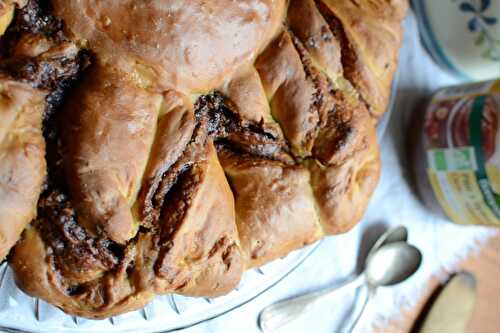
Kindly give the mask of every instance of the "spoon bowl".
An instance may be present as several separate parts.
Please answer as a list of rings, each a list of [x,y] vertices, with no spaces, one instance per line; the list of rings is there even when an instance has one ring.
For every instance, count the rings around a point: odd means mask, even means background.
[[[417,248],[405,242],[396,242],[384,245],[374,252],[368,258],[364,274],[366,279],[366,283],[368,287],[368,292],[360,311],[355,318],[347,332],[351,333],[354,332],[369,301],[373,296],[377,287],[386,286],[391,286],[402,282],[412,276],[418,269],[422,261],[422,254]]]
[[[378,249],[387,244],[399,242],[407,242],[408,238],[408,229],[404,226],[398,226],[384,232],[377,240],[371,248],[366,257],[366,261],[370,260],[369,259]]]
[[[369,258],[365,273],[368,284],[373,287],[384,286],[389,286],[397,284],[407,279],[417,271],[422,261],[422,256],[420,251],[415,247],[405,242],[398,242],[385,245],[380,248]]]

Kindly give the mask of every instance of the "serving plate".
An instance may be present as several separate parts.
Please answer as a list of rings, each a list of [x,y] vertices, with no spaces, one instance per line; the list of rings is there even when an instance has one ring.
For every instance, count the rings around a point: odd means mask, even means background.
[[[228,295],[214,299],[185,297],[177,295],[158,296],[142,310],[137,311],[100,321],[68,316],[57,308],[41,300],[30,297],[25,294],[15,285],[11,268],[4,264],[0,270],[0,330],[8,332],[32,332],[36,333],[61,331],[68,332],[146,332],[169,331],[189,327],[209,319],[216,317],[248,302],[276,284],[297,267],[315,250],[319,242],[303,249],[292,252],[288,256],[261,267],[246,272],[238,287]]]

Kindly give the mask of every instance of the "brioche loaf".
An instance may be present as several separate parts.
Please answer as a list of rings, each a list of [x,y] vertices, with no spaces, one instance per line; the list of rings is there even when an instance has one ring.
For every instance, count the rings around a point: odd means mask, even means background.
[[[386,108],[402,35],[401,22],[408,6],[405,0],[287,0],[150,1],[33,0],[0,2],[0,30],[13,20],[0,42],[0,116],[4,125],[0,129],[0,255],[5,256],[24,230],[9,258],[18,285],[29,294],[56,305],[69,314],[92,318],[106,318],[142,307],[156,295],[169,293],[211,297],[224,294],[236,287],[245,269],[259,266],[327,236],[347,231],[360,220],[379,178],[380,166],[375,126]]]

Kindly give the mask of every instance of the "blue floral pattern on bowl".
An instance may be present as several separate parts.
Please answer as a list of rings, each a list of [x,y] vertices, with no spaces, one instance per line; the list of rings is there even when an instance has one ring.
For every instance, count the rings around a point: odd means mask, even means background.
[[[462,1],[452,0],[450,1],[459,3],[458,7],[460,11],[471,16],[467,25],[469,31],[474,34],[478,34],[475,40],[475,45],[483,49],[482,53],[482,57],[493,61],[500,61],[500,39],[494,37],[490,29],[496,26],[499,22],[498,18],[487,13],[491,5],[491,0],[476,0]]]

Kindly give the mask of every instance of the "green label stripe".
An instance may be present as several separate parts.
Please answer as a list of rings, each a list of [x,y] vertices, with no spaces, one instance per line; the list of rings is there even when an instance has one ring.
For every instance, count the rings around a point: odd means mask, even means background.
[[[439,150],[441,151],[436,151],[434,152],[435,164],[436,169],[440,171],[444,171],[448,170],[445,152],[444,150]]]
[[[478,180],[478,183],[486,203],[491,209],[493,211],[497,218],[500,218],[500,196],[493,192],[487,176],[485,165],[485,158],[482,145],[482,139],[481,126],[484,108],[486,100],[486,96],[479,96],[475,98],[469,120],[470,139],[470,143],[474,148],[477,165],[476,176]]]
[[[468,146],[464,146],[466,147],[438,149],[429,149],[427,153],[427,158],[430,168],[436,171],[475,171],[477,168],[474,147]]]

